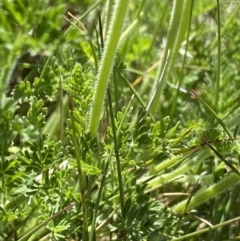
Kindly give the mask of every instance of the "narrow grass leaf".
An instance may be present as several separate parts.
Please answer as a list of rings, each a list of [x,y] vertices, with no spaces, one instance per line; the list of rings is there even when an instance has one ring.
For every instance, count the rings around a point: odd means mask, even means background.
[[[224,123],[214,110],[197,94],[194,90],[190,90],[190,91],[203,105],[216,119],[218,122],[222,127],[225,131],[229,137],[229,138],[233,138],[232,137],[230,132]]]
[[[228,167],[232,169],[232,171],[233,171],[238,175],[240,176],[240,173],[231,163],[224,159],[224,157],[210,144],[206,139],[202,137],[203,138],[201,138],[204,143],[220,158]]]

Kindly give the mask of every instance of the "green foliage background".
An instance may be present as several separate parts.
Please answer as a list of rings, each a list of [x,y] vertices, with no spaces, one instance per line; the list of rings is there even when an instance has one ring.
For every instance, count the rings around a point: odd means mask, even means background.
[[[111,34],[111,19],[114,14],[115,1],[62,1],[2,0],[0,4],[0,201],[0,240],[176,240],[231,240],[239,238],[239,179],[239,117],[239,98],[240,94],[239,55],[240,42],[239,27],[239,14],[240,4],[236,1],[158,1],[130,0],[119,43],[113,66],[106,66],[111,73],[107,89],[103,89],[105,98],[100,121],[92,119],[98,126],[98,135],[93,135],[89,122],[94,114],[93,103],[96,99],[97,83],[101,84],[98,73],[105,68],[102,64],[102,52],[113,43],[106,41]],[[160,78],[164,65],[167,70],[164,76]],[[70,17],[69,12],[76,18]]]

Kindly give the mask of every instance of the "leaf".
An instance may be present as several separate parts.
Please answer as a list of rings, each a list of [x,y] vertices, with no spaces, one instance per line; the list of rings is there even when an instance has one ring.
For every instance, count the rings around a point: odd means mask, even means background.
[[[88,164],[82,161],[81,160],[81,165],[82,169],[86,174],[87,175],[91,175],[89,176],[94,175],[98,176],[101,175],[102,171],[96,167]]]

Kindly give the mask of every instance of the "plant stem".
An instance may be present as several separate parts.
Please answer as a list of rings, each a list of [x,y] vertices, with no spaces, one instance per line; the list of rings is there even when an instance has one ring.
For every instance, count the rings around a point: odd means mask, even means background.
[[[104,169],[100,187],[99,190],[96,203],[95,205],[95,209],[93,215],[91,226],[91,229],[89,237],[89,241],[94,241],[95,239],[94,240],[96,225],[96,220],[98,211],[101,198],[104,187],[108,169],[112,156],[114,150],[113,146],[108,157],[107,162]],[[133,97],[132,97],[128,105],[121,121],[119,127],[117,131],[117,140],[119,136],[119,134],[122,129],[123,124],[128,114],[132,103]]]
[[[74,147],[75,151],[77,165],[79,177],[78,176],[82,204],[83,218],[83,239],[84,241],[88,239],[88,219],[86,202],[85,197],[86,183],[86,179],[85,174],[82,170],[81,163],[81,159],[79,143],[77,137],[77,132],[75,124],[74,113],[73,106],[71,100],[72,99],[69,99],[70,109],[70,117],[72,122],[73,142]]]
[[[217,50],[217,65],[216,76],[216,80],[215,103],[215,108],[217,114],[218,112],[218,108],[219,90],[220,80],[221,62],[221,30],[220,23],[221,25],[220,12],[220,5],[219,0],[217,0],[217,23],[218,21],[217,28],[218,41]]]
[[[123,214],[124,204],[124,191],[122,177],[121,167],[119,154],[118,145],[118,140],[117,136],[116,131],[114,120],[113,112],[112,103],[111,97],[109,89],[107,90],[109,105],[109,111],[110,117],[112,124],[112,128],[114,144],[114,148],[116,159],[117,172],[119,188],[120,203],[121,207],[122,214]],[[124,220],[121,221],[124,223]]]
[[[213,230],[218,228],[221,227],[228,225],[234,222],[236,222],[240,220],[240,217],[238,217],[233,219],[232,219],[225,222],[220,223],[211,227],[212,228],[206,228],[189,234],[176,238],[171,239],[171,241],[190,240],[188,239],[195,236],[199,236],[199,234],[205,233],[209,231],[209,230]]]
[[[6,195],[7,197],[6,193],[5,178],[4,172],[2,175],[1,181],[2,181],[1,185],[2,193],[2,204],[5,205],[6,201]],[[1,168],[3,171],[3,166],[5,159],[4,155],[2,155],[1,160]]]
[[[105,49],[104,48],[103,56],[101,61],[95,89],[90,117],[89,127],[88,128],[91,133],[93,137],[97,135],[97,133],[101,116],[104,101],[108,80],[111,73],[112,68],[120,37],[125,19],[129,3],[129,0],[118,0],[115,7],[115,13],[114,11],[113,19],[108,36]]]
[[[60,109],[59,107],[60,111],[60,139],[63,144],[64,125],[64,109],[63,96],[62,81],[61,77],[60,76],[59,83],[59,105]]]

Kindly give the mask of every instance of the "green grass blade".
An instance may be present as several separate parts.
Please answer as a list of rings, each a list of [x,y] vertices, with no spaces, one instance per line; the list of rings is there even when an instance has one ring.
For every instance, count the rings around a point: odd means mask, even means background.
[[[167,56],[166,61],[164,65],[163,70],[159,79],[157,83],[156,89],[154,91],[150,100],[146,109],[146,111],[152,113],[152,109],[153,103],[158,95],[158,94],[160,90],[161,85],[164,79],[165,78],[169,63],[170,49],[167,54]]]
[[[232,136],[230,132],[224,123],[214,110],[194,91],[192,90],[189,91],[202,103],[205,108],[206,109],[215,117],[218,122],[222,127],[225,131],[229,137],[230,138],[232,138]]]
[[[206,145],[222,160],[228,167],[238,175],[240,176],[240,173],[239,172],[231,163],[224,159],[224,157],[210,144],[207,140],[202,137],[203,138],[201,138]]]
[[[114,60],[118,45],[126,15],[128,10],[129,0],[119,0],[116,4],[115,12],[110,30],[104,50],[96,83],[92,105],[89,124],[88,128],[91,133],[93,137],[97,135],[99,123],[100,121],[103,105],[106,91],[109,78],[111,73]]]
[[[147,105],[144,102],[141,97],[135,89],[124,76],[120,73],[119,72],[119,76],[124,80],[126,84],[130,89],[131,90],[133,95],[135,96],[142,108],[146,110],[147,109]],[[154,123],[155,121],[155,120],[152,114],[150,112],[149,115],[153,121]]]
[[[185,51],[183,59],[182,68],[181,66],[181,71],[180,75],[176,92],[175,97],[174,96],[171,112],[170,117],[171,120],[174,114],[176,109],[176,105],[180,89],[182,84],[183,78],[183,73],[186,60],[187,53],[188,49],[189,39],[190,32],[191,22],[193,7],[193,1],[191,1],[190,4],[190,19],[188,23],[187,39]]]
[[[187,212],[188,211],[196,207],[210,199],[215,197],[221,193],[232,187],[238,183],[239,183],[240,179],[239,175],[235,174],[236,173],[232,173],[230,174],[217,183],[207,188],[204,188],[198,191],[192,199],[190,203],[187,208]],[[184,210],[187,201],[186,200],[178,204],[173,207],[173,211],[180,213]]]
[[[220,81],[221,65],[221,28],[220,9],[220,5],[219,0],[217,0],[217,23],[218,21],[217,28],[217,37],[218,41],[217,48],[217,62],[216,79],[216,84],[215,101],[215,109],[218,114],[218,110],[219,92]]]
[[[170,27],[168,33],[167,42],[162,60],[162,63],[159,68],[158,71],[155,81],[156,84],[161,77],[168,54],[169,49],[170,53],[168,69],[166,70],[167,74],[172,67],[177,57],[179,49],[184,38],[184,36],[188,29],[188,23],[190,19],[191,11],[190,13],[191,7],[191,0],[175,0],[173,5],[173,9],[170,23]],[[166,81],[166,78],[164,78],[161,83],[159,87],[159,91],[154,100],[152,106],[151,111],[152,115],[154,113],[156,109],[158,104],[162,89]],[[154,93],[155,89],[153,89]]]
[[[200,230],[183,236],[176,238],[172,238],[171,241],[177,241],[186,240],[190,240],[188,239],[192,237],[199,236],[201,234],[208,232],[209,232],[209,228],[210,227],[206,228]],[[240,217],[237,217],[222,223],[220,223],[211,227],[212,230],[216,229],[220,227],[225,227],[223,226],[229,225],[235,222],[238,222],[240,219]]]
[[[220,223],[221,223],[225,222],[227,218],[230,214],[231,210],[231,208],[237,201],[238,195],[239,197],[240,189],[240,184],[236,185],[232,192],[231,191],[230,196],[221,218]],[[221,235],[223,228],[221,225],[216,231],[213,238],[214,241],[221,241]]]
[[[107,91],[109,106],[109,111],[112,127],[113,137],[114,145],[114,149],[116,160],[117,173],[119,188],[119,197],[120,201],[121,211],[123,214],[124,204],[124,190],[122,177],[122,173],[120,159],[118,147],[118,140],[115,125],[114,120],[114,116],[113,112],[111,96],[109,88]],[[124,220],[122,220],[123,222],[124,224]]]
[[[229,26],[234,20],[235,16],[236,18],[237,13],[239,13],[240,9],[240,1],[235,8],[234,6],[234,8],[230,16],[224,24],[221,31],[221,37],[223,34],[223,32],[224,34],[227,29],[228,31]],[[218,43],[218,35],[214,40],[209,48],[210,51],[215,48]]]

